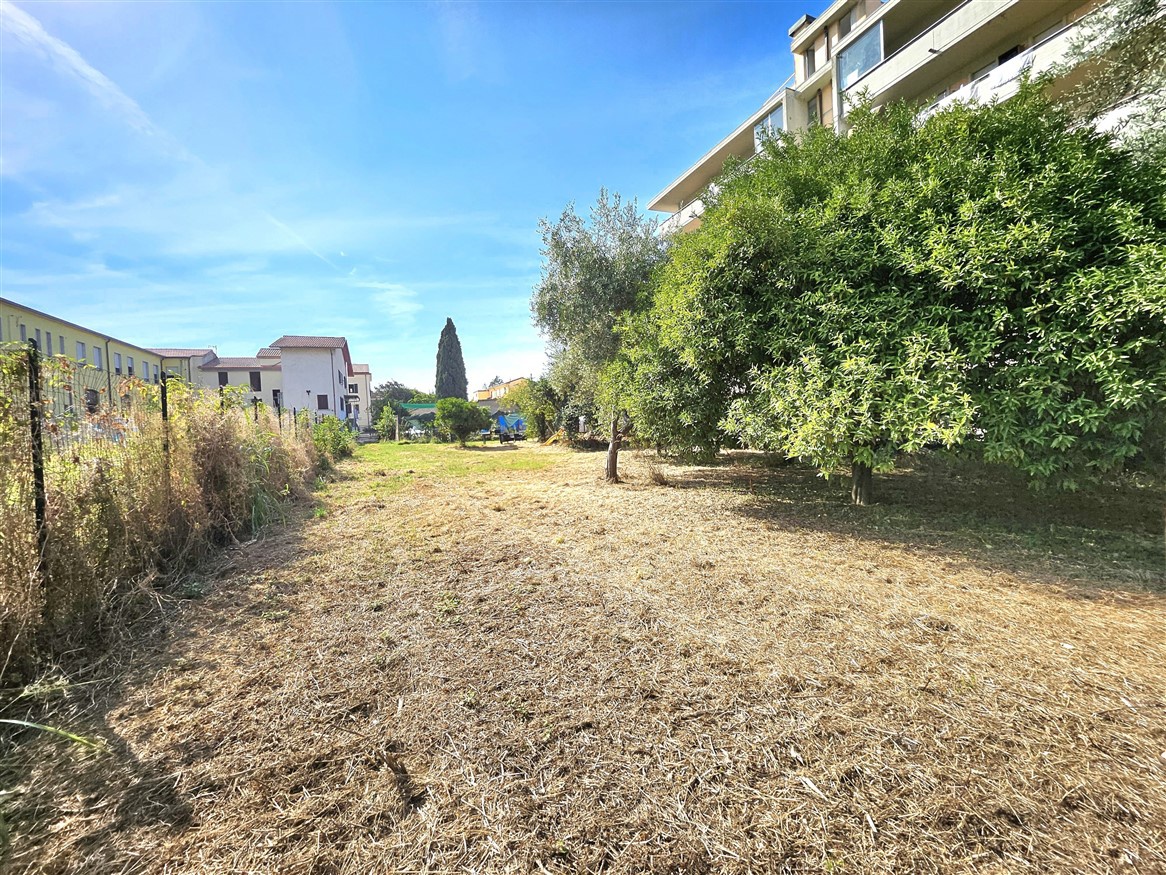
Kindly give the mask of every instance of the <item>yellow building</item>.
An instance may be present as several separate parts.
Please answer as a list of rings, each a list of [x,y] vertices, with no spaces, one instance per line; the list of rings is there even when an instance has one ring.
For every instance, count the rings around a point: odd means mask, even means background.
[[[62,356],[85,366],[86,389],[105,388],[109,398],[113,397],[121,377],[137,377],[147,382],[159,383],[162,371],[162,358],[149,350],[0,297],[0,344],[23,343],[34,340],[44,356]]]
[[[474,400],[478,402],[492,400],[499,400],[512,390],[528,382],[529,378],[519,378],[484,388],[476,391]]]
[[[1035,75],[1057,69],[1066,58],[1078,22],[1099,4],[1094,0],[836,0],[819,16],[802,15],[789,30],[795,73],[731,133],[648,203],[651,210],[672,214],[661,226],[661,234],[698,229],[704,209],[702,197],[731,157],[746,161],[760,150],[767,132],[794,132],[818,123],[846,131],[846,107],[862,96],[878,106],[900,98],[933,112],[953,100],[986,103],[1015,95],[1025,74]]]

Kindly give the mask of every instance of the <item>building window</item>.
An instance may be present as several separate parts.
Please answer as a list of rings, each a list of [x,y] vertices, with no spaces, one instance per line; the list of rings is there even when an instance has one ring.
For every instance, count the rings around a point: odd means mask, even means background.
[[[272,398],[273,404],[277,409],[281,407],[282,401],[282,394],[280,389],[272,389]]]
[[[814,125],[821,124],[821,89],[807,102],[808,125]]]
[[[66,344],[65,339],[63,335],[58,335],[58,354],[65,356]]]
[[[849,34],[858,20],[858,7],[854,6],[847,11],[839,21],[838,26],[838,31],[840,39]]]
[[[250,387],[253,392],[262,392],[261,372],[257,371],[249,372]]]
[[[803,53],[805,73],[805,78],[808,78],[813,75],[816,70],[816,62],[815,51],[813,47],[812,47]]]
[[[84,403],[87,413],[94,414],[98,412],[99,398],[99,394],[97,390],[93,389],[84,389]]]
[[[317,409],[321,411],[325,411],[329,410],[329,396],[325,394],[317,394]]]
[[[134,360],[132,356],[127,356],[126,360],[127,366],[126,372],[129,377],[134,377]]]
[[[159,383],[159,365],[153,365],[153,381],[156,385]]]
[[[881,20],[857,38],[838,55],[838,72],[841,89],[847,89],[882,61],[884,56],[882,22]]]
[[[357,384],[351,384],[351,382],[348,386],[348,390],[349,394],[358,394],[358,389]]]
[[[86,358],[86,346],[84,342],[78,341],[76,344],[76,358],[78,362],[84,362]]]
[[[39,328],[35,330],[35,340],[38,350],[44,351],[42,336],[42,332]]]
[[[116,352],[113,354],[114,364],[114,373],[119,376],[122,372],[122,358],[120,353]]]
[[[754,133],[755,151],[760,152],[765,140],[773,138],[784,129],[783,114],[784,107],[779,105],[754,127]]]
[[[227,371],[218,371],[218,383],[219,387],[224,387],[228,385],[229,376]]]
[[[95,346],[92,348],[93,358],[93,365],[98,369],[102,369],[103,367],[102,351],[100,347]]]
[[[50,331],[49,333],[46,334],[46,343],[44,349],[45,354],[51,356],[53,353],[53,337]]]

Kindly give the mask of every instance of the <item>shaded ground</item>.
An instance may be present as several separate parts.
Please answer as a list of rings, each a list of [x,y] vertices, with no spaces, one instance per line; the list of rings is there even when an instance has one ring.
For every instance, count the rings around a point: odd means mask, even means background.
[[[1166,871],[1166,601],[1161,588],[1161,495],[1138,489],[1042,501],[1002,474],[929,462],[880,483],[883,505],[862,512],[845,506],[840,485],[744,454],[714,468],[662,468],[653,484],[646,457],[629,456],[625,486],[603,487],[600,456],[530,448],[364,447],[310,518],[237,551],[205,600],[184,602],[166,633],[58,695],[57,721],[110,742],[110,753],[94,754],[30,733],[5,763],[12,869],[41,872],[605,872]]]

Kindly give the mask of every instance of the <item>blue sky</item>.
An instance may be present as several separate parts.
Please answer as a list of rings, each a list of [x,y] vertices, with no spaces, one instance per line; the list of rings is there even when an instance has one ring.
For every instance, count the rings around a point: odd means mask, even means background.
[[[284,333],[346,335],[355,360],[371,363],[374,377],[432,390],[437,338],[448,315],[458,326],[471,386],[542,371],[542,344],[530,321],[528,300],[539,273],[538,219],[557,216],[569,200],[585,208],[603,186],[645,203],[756,108],[791,72],[787,27],[803,12],[819,12],[825,0],[760,3],[200,3],[0,2],[0,295],[143,345],[216,346],[222,355],[247,355]]]

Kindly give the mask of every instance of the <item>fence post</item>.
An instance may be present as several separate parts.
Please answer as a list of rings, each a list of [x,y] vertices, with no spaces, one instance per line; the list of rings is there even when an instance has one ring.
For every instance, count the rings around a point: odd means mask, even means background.
[[[275,404],[278,426],[282,433],[282,408],[280,402],[276,400]]]
[[[257,423],[258,417],[258,399],[254,397],[252,398],[253,416],[253,421]]]
[[[163,425],[163,432],[162,447],[165,461],[168,467],[169,462],[170,446],[169,442],[168,409],[168,383],[169,375],[164,371],[161,376],[160,396],[161,404],[161,413]]]
[[[34,496],[34,515],[37,532],[37,571],[46,594],[46,611],[47,609],[47,577],[44,561],[47,538],[46,518],[47,514],[47,503],[44,470],[44,454],[42,420],[42,405],[39,346],[35,340],[30,340],[28,344],[29,398],[30,430]]]

